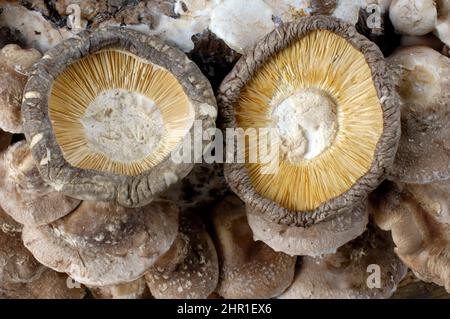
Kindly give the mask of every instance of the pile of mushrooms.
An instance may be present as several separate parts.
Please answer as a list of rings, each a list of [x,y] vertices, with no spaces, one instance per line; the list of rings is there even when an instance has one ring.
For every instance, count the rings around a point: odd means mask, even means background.
[[[445,55],[450,46],[450,8],[447,0],[255,1],[254,10],[238,1],[153,1],[126,4],[92,1],[22,1],[25,5],[0,0],[0,35],[6,34],[0,45],[0,298],[118,298],[122,299],[291,298],[390,298],[410,270],[417,279],[450,289],[450,58]],[[278,137],[268,145],[279,151],[262,160],[249,161],[254,145],[224,138],[230,129],[272,129]],[[221,144],[215,127],[222,129],[225,152],[231,142],[233,162],[205,164],[203,155]],[[381,24],[366,24],[374,7]],[[50,16],[70,21],[69,25],[57,24]],[[186,161],[185,150],[194,150]],[[245,163],[237,160],[244,153]]]

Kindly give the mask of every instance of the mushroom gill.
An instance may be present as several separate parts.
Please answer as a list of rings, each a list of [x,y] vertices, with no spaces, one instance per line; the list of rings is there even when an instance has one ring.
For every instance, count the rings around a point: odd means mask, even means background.
[[[244,128],[255,128],[274,127],[280,136],[279,145],[281,161],[278,172],[274,174],[261,174],[261,163],[248,163],[249,176],[257,192],[291,210],[302,211],[316,209],[320,204],[345,192],[365,174],[371,166],[377,144],[383,131],[383,111],[372,78],[372,73],[363,54],[342,37],[328,30],[314,30],[279,51],[256,71],[251,80],[244,86],[236,106],[236,121],[238,126]],[[252,149],[247,146],[246,155]]]
[[[163,160],[180,143],[191,127],[194,119],[194,111],[181,85],[174,75],[162,67],[145,60],[131,53],[115,49],[106,49],[87,56],[70,65],[55,79],[51,92],[48,105],[50,118],[56,138],[66,160],[75,167],[135,176],[153,167]]]

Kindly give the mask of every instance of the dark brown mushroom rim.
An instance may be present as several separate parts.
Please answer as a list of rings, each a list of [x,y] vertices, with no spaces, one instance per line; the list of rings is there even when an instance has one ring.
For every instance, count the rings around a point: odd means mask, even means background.
[[[213,93],[209,83],[196,66],[181,51],[166,44],[157,38],[134,31],[121,28],[108,28],[92,31],[85,31],[49,50],[35,66],[25,88],[22,109],[25,135],[42,177],[57,190],[73,197],[85,200],[115,201],[124,206],[142,206],[151,201],[154,196],[188,174],[194,165],[172,160],[171,152],[180,148],[185,138],[193,134],[194,121],[200,120],[203,129],[214,127],[217,109]]]
[[[324,184],[344,180],[356,170],[353,166],[353,159],[366,152],[366,165],[360,174],[352,177],[351,183],[337,193],[321,191],[311,194],[311,187],[303,180],[294,178],[295,174],[286,174],[280,178],[258,176],[257,184],[264,192],[258,191],[254,183],[255,167],[241,163],[225,164],[225,175],[232,190],[245,202],[268,219],[283,225],[307,227],[345,212],[357,203],[362,201],[384,178],[387,168],[392,165],[400,136],[400,115],[397,96],[382,54],[377,46],[358,33],[353,26],[332,17],[317,16],[302,18],[292,23],[286,24],[270,33],[240,59],[219,89],[218,100],[222,128],[249,127],[263,117],[270,126],[271,120],[267,115],[269,108],[274,99],[282,102],[290,95],[279,97],[279,93],[287,92],[294,96],[296,92],[289,91],[289,84],[296,82],[302,73],[303,80],[308,80],[308,66],[317,73],[324,65],[326,70],[324,74],[329,86],[336,83],[341,96],[334,97],[332,92],[319,93],[319,100],[331,105],[335,103],[342,108],[342,114],[346,117],[344,108],[353,107],[352,112],[358,116],[349,130],[344,122],[337,124],[353,138],[347,140],[335,137],[330,147],[318,155],[319,161],[300,159],[299,164],[305,166],[314,164],[315,173],[323,177]],[[343,159],[341,167],[332,161],[343,154],[334,155],[339,141],[349,144],[339,146],[352,156]],[[351,143],[365,140],[361,145],[373,144],[371,150],[359,150],[360,145]],[[353,71],[355,80],[347,88],[343,87],[350,80],[344,76]],[[353,93],[355,97],[349,96],[343,105],[339,105],[339,98],[344,99],[347,93],[344,89]],[[285,85],[282,90],[264,91],[270,86]],[[279,112],[281,117],[288,111],[296,111],[288,106]],[[280,164],[295,169],[295,165],[282,160]],[[313,84],[302,88],[310,92],[317,88]],[[328,173],[332,174],[336,165],[335,178],[326,178]],[[326,111],[324,121],[334,113]],[[234,156],[237,157],[237,144],[235,139]],[[284,72],[286,65],[292,68],[290,72]],[[321,59],[315,64],[310,63],[317,57]],[[378,130],[376,138],[368,136]],[[303,47],[296,44],[305,41]],[[304,198],[302,192],[310,194]],[[338,127],[336,136],[340,135]],[[310,50],[316,50],[312,55]],[[333,96],[324,99],[326,95]]]

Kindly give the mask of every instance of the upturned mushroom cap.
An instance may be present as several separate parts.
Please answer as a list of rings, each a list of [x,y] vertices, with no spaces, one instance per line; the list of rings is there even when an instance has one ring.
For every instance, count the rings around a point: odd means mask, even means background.
[[[406,274],[407,268],[394,253],[392,241],[389,234],[372,226],[363,235],[339,248],[336,253],[317,257],[303,257],[298,265],[296,274],[293,284],[278,298],[287,299],[301,299],[305,298],[312,299],[324,299],[328,298],[339,299],[348,298],[352,299],[381,298],[388,298],[395,292],[397,285]]]
[[[184,247],[188,249],[183,259],[179,258],[184,254],[172,254],[174,260],[170,263],[166,262],[166,266],[161,265],[161,260],[158,265],[151,268],[146,274],[147,285],[149,286],[152,296],[158,299],[206,299],[216,288],[219,276],[219,270],[217,254],[214,245],[201,220],[193,214],[187,214],[181,216],[180,231],[181,235],[178,239],[185,244],[177,243],[178,247]]]
[[[450,177],[450,154],[448,150],[450,146],[450,127],[449,123],[450,115],[450,59],[430,48],[422,46],[401,48],[387,59],[395,82],[396,88],[401,100],[401,120],[402,132],[398,149],[394,164],[389,173],[389,178],[395,180],[408,183],[428,183],[439,180],[444,180]]]
[[[57,192],[42,179],[35,164],[26,141],[21,141],[12,145],[4,152],[0,156],[0,204],[6,212],[14,219],[21,224],[36,225],[41,225],[49,223],[58,219],[66,215],[72,211],[80,204],[80,200],[68,197],[61,193]]]
[[[178,209],[175,204],[167,201],[155,201],[144,207],[133,209],[120,206],[112,203],[83,201],[76,210],[69,215],[51,224],[37,227],[25,226],[23,230],[23,240],[25,245],[41,263],[59,272],[67,272],[75,281],[92,286],[101,286],[110,285],[133,281],[143,275],[146,270],[152,266],[159,257],[168,251],[177,235],[178,223]]]
[[[218,98],[224,128],[260,129],[269,128],[278,131],[279,140],[270,146],[280,150],[273,157],[269,154],[270,163],[277,165],[278,170],[267,172],[262,169],[272,168],[260,158],[253,164],[247,155],[255,149],[247,142],[243,148],[234,138],[234,158],[239,158],[239,152],[245,154],[247,163],[225,164],[225,175],[232,190],[252,209],[266,219],[282,225],[306,227],[346,213],[363,200],[385,178],[385,171],[393,162],[400,134],[400,115],[394,87],[382,54],[376,45],[359,34],[353,26],[331,17],[317,16],[298,19],[295,23],[286,24],[272,32],[241,58],[221,85]]]
[[[255,240],[261,240],[276,251],[283,252],[290,255],[297,255],[316,256],[326,254],[335,253],[337,248],[362,234],[366,228],[368,221],[369,214],[365,202],[358,205],[348,212],[332,218],[329,220],[322,221],[309,227],[305,227],[281,225],[268,220],[256,212],[251,207],[247,206],[247,216],[248,222],[253,232]]]
[[[424,281],[433,282],[444,287],[450,293],[450,196],[450,180],[423,185],[413,184],[398,184],[386,182],[371,196],[371,205],[376,222],[382,229],[391,231],[393,240],[396,246],[395,251],[401,259],[414,273],[417,277]]]
[[[389,16],[392,23],[397,32],[407,35],[419,36],[424,35],[433,31],[437,21],[437,8],[435,0],[393,0],[390,5],[389,10]]]
[[[181,150],[184,142],[192,147],[195,121],[200,121],[203,130],[214,127],[217,113],[214,96],[209,83],[196,66],[184,53],[164,43],[159,39],[136,31],[117,28],[109,28],[82,32],[75,38],[69,39],[49,50],[35,66],[25,89],[22,107],[25,134],[42,177],[54,187],[70,196],[85,200],[114,201],[123,206],[132,207],[144,206],[169,186],[187,175],[193,167],[194,159],[176,161],[171,155]],[[210,140],[203,139],[203,146],[209,145]]]
[[[144,276],[130,282],[120,284],[105,286],[92,287],[88,287],[94,298],[99,299],[145,299],[150,297],[150,293],[146,284]]]
[[[3,47],[0,51],[0,80],[0,127],[2,130],[14,133],[22,133],[22,122],[21,111],[22,93],[27,80],[27,75],[30,68],[41,56],[37,50],[33,49],[21,49],[18,45],[10,44]]]
[[[282,293],[292,282],[294,276],[296,257],[289,256],[283,253],[276,252],[264,243],[259,241],[254,241],[245,213],[245,205],[235,196],[228,196],[214,208],[212,217],[215,233],[215,241],[220,263],[220,278],[216,292],[224,298],[272,298]]]

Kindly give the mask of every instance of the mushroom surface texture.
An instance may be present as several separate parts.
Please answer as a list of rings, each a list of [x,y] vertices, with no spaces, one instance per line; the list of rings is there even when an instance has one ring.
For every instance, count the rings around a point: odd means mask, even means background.
[[[335,253],[337,248],[362,234],[365,230],[369,217],[366,202],[357,205],[347,212],[329,220],[322,221],[309,227],[305,227],[291,226],[279,224],[269,220],[254,211],[248,204],[246,208],[248,222],[252,230],[255,240],[260,240],[264,242],[273,249],[291,255],[320,256],[318,255]]]
[[[41,56],[37,50],[33,49],[21,49],[17,44],[9,44],[0,49],[0,110],[1,114],[0,119],[0,128],[5,131],[13,133],[22,133],[22,122],[21,111],[22,93],[27,80],[27,76],[30,68]]]
[[[88,287],[94,298],[99,299],[145,299],[150,297],[150,293],[146,284],[144,276],[143,276],[133,281],[120,284],[105,286],[94,286]]]
[[[437,12],[436,0],[393,0],[390,5],[389,12],[390,19],[396,31],[402,34],[416,36],[421,36],[431,32],[434,30],[437,20],[438,13]]]
[[[185,214],[181,216],[180,225],[180,233],[181,235],[177,244],[178,248],[173,249],[182,253],[172,253],[172,263],[167,262],[168,256],[164,256],[166,260],[166,264],[162,265],[160,261],[146,273],[146,279],[152,295],[158,299],[206,299],[216,288],[219,276],[219,270],[218,259],[214,243],[205,229],[201,220],[193,214]]]
[[[0,231],[2,231],[5,233],[12,233],[21,232],[23,227],[23,225],[17,222],[11,217],[0,207]]]
[[[336,253],[315,257],[303,257],[297,267],[297,271],[293,284],[278,298],[289,299],[295,298],[320,299],[349,299],[388,298],[394,293],[399,282],[403,279],[407,272],[407,268],[396,255],[393,250],[393,244],[389,234],[372,225],[363,235],[339,248]]]
[[[219,284],[216,291],[220,296],[230,299],[251,298],[272,298],[282,293],[292,282],[294,276],[296,257],[275,251],[261,241],[254,241],[252,232],[247,222],[244,203],[235,196],[228,196],[214,208],[212,218],[215,234],[215,240],[220,262],[220,275]]]
[[[282,225],[307,227],[346,213],[362,201],[385,178],[385,171],[393,162],[400,134],[400,114],[394,88],[382,54],[376,45],[358,33],[354,27],[335,18],[323,16],[299,18],[295,23],[285,24],[267,36],[238,61],[232,72],[226,77],[220,88],[218,98],[224,128],[240,128],[250,135],[249,130],[260,132],[258,138],[266,141],[272,151],[264,156],[251,160],[256,153],[256,143],[240,143],[234,138],[234,157],[240,159],[239,152],[244,154],[245,162],[225,163],[225,176],[231,188],[253,211],[268,220]],[[264,134],[268,130],[277,134]]]
[[[71,198],[66,196],[62,193],[56,191],[41,178],[26,141],[21,141],[12,145],[4,152],[0,154],[0,204],[5,211],[14,219],[21,224],[36,225],[40,225],[47,224],[60,218],[66,215],[72,211],[80,204],[80,200]]]
[[[136,31],[117,28],[109,28],[82,32],[75,38],[69,39],[49,50],[35,66],[25,88],[22,108],[24,119],[24,131],[41,174],[54,188],[74,197],[85,200],[114,201],[124,206],[133,207],[146,205],[158,194],[189,173],[197,159],[175,161],[172,154],[178,152],[186,140],[190,147],[194,130],[194,122],[204,130],[214,127],[217,113],[214,96],[209,83],[196,66],[185,54],[155,38]],[[211,141],[206,138],[202,141],[206,146]]]
[[[447,0],[437,0],[438,13],[438,17],[436,25],[434,32],[439,39],[448,46],[450,46],[450,2]]]
[[[6,298],[21,299],[38,298],[42,299],[65,298],[82,298],[84,295],[84,288],[78,287],[69,288],[67,285],[68,279],[67,275],[56,272],[41,265],[24,246],[21,238],[20,229],[12,228],[18,226],[12,221],[8,220],[4,213],[0,211],[0,221],[1,225],[0,234],[0,299]],[[4,227],[7,223],[9,227]]]
[[[76,281],[89,286],[104,286],[118,284],[135,280],[142,276],[155,262],[162,255],[168,251],[177,235],[178,229],[178,209],[175,204],[167,201],[154,201],[145,207],[135,208],[126,208],[112,203],[83,201],[79,207],[69,215],[48,225],[36,227],[25,225],[22,234],[25,246],[29,249],[37,260],[48,267],[60,272],[66,272]]]
[[[392,76],[401,101],[401,124],[402,132],[398,149],[393,166],[389,171],[389,178],[395,180],[408,183],[428,183],[439,180],[444,180],[450,177],[450,59],[436,51],[424,46],[415,46],[400,49],[388,58],[388,64],[392,72]]]
[[[378,190],[371,195],[371,205],[375,221],[382,229],[391,231],[393,240],[396,246],[395,251],[401,259],[414,273],[420,279],[427,282],[432,282],[445,287],[448,293],[450,290],[450,180],[426,184],[398,184],[391,182],[384,182]]]

